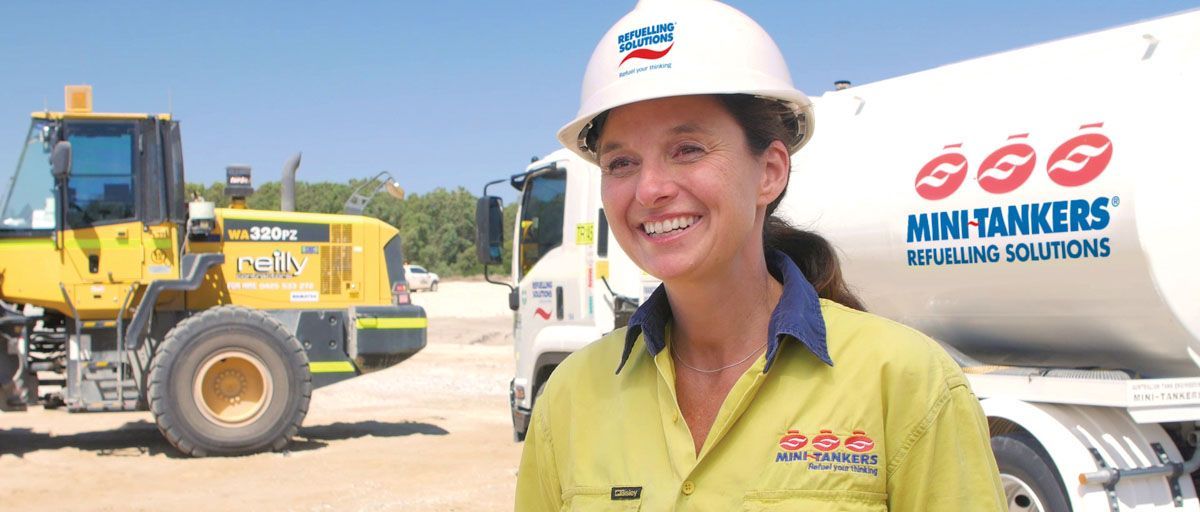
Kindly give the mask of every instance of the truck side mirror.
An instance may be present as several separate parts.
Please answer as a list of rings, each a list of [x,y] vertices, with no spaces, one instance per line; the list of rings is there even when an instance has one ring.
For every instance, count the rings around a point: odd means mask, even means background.
[[[65,179],[70,175],[72,163],[72,150],[70,142],[66,141],[60,141],[55,144],[51,154],[52,174],[57,179]]]
[[[501,263],[502,259],[503,216],[500,197],[486,195],[477,200],[476,217],[476,250],[479,261],[484,265]]]

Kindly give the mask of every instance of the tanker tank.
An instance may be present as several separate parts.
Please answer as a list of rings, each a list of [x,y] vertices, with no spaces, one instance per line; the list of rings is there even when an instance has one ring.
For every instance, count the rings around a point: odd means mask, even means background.
[[[988,364],[1049,367],[1123,369],[1143,377],[1200,377],[1200,271],[1195,263],[1200,250],[1200,98],[1200,10],[1150,25],[1137,24],[953,64],[923,72],[825,94],[815,100],[815,128],[811,142],[793,158],[792,180],[780,211],[799,227],[818,230],[837,246],[848,281],[872,312],[908,324]]]

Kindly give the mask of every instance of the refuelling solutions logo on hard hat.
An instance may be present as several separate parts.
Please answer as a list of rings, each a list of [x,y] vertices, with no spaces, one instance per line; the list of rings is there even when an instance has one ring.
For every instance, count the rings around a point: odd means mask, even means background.
[[[636,63],[640,61],[658,61],[669,54],[674,46],[674,36],[676,24],[674,21],[646,26],[617,35],[618,55],[623,56],[617,68],[622,68],[628,61],[636,61],[627,69],[623,69],[618,73],[621,77],[656,69],[671,69],[671,62],[657,62],[637,67]]]

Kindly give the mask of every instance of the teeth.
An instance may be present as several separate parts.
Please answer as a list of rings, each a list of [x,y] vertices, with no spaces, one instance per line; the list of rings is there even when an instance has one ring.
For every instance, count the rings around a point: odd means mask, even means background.
[[[658,234],[662,234],[679,229],[690,227],[698,218],[694,216],[678,217],[664,221],[652,222],[643,223],[643,228],[647,234],[653,235]]]

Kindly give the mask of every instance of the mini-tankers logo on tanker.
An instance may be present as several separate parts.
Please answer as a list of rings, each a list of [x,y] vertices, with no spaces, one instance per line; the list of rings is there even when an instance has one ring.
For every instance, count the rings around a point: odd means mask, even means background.
[[[947,197],[959,188],[964,180],[967,173],[967,161],[965,156],[956,152],[949,152],[935,158],[926,164],[918,173],[915,183],[915,189],[920,196],[929,200],[937,200]],[[961,147],[961,144],[947,145],[944,149],[952,149]]]
[[[998,149],[985,158],[980,167],[977,178],[980,187],[986,191],[995,194],[1001,194],[1013,191],[1027,181],[1032,174],[1037,161],[1036,152],[1033,147],[1023,142],[1015,142]],[[1013,135],[1009,140],[1020,139],[1025,139],[1029,134]]]
[[[1107,136],[1097,131],[1104,126],[1102,122],[1080,126],[1081,133],[1058,146],[1049,159],[1046,167],[1049,180],[1063,187],[1077,187],[1093,181],[1107,168],[1112,156],[1113,144]],[[980,188],[994,194],[1006,194],[1022,186],[1033,174],[1037,161],[1037,151],[1025,141],[1029,133],[1009,136],[1010,143],[992,152],[982,161],[976,176]],[[915,178],[914,187],[918,195],[927,200],[938,200],[946,198],[958,190],[965,180],[968,168],[968,160],[962,152],[963,143],[945,145],[942,154],[933,158],[920,169]]]
[[[1105,230],[1111,224],[1112,210],[1120,205],[1120,197],[1103,195],[950,210],[914,213],[907,216],[907,266],[933,266],[1005,262],[1015,263],[1109,257],[1112,251],[1108,236],[1080,236],[1072,234]],[[1100,131],[1104,123],[1082,124],[1079,134],[1057,146],[1045,165],[1046,178],[1058,187],[1073,188],[1093,182],[1103,173],[1112,158],[1113,142]],[[1039,175],[1034,172],[1038,166],[1037,150],[1029,143],[1029,133],[1010,136],[1006,144],[988,154],[982,161],[975,176],[980,189],[990,194],[1001,195],[1015,191]],[[947,198],[961,188],[971,167],[961,144],[950,144],[918,171],[914,184],[915,192],[925,200],[938,201]],[[971,240],[985,240],[1005,237],[1024,237],[1019,241],[1003,244],[991,243],[971,244]],[[1046,240],[1029,239],[1050,235]]]
[[[287,279],[301,275],[308,263],[308,257],[304,256],[298,259],[289,252],[276,250],[269,256],[251,256],[239,257],[236,261],[236,269],[237,277],[243,279]]]
[[[1069,140],[1062,144],[1051,154],[1048,174],[1051,180],[1060,185],[1067,187],[1081,186],[1092,181],[1105,170],[1112,156],[1113,149],[1111,139],[1100,133],[1085,133]],[[1100,124],[1086,126],[1098,128]]]
[[[879,455],[872,453],[876,446],[874,440],[861,430],[856,430],[849,436],[844,439],[829,429],[823,429],[810,439],[798,430],[790,430],[780,438],[778,443],[781,450],[776,453],[775,463],[806,463],[805,468],[812,471],[844,472],[878,476]]]

